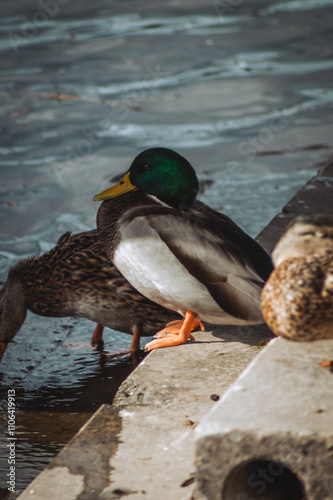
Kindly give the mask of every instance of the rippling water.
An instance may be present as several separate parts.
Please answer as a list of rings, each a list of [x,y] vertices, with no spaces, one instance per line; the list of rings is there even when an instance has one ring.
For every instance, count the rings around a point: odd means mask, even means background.
[[[202,184],[201,199],[229,215],[254,237],[332,153],[333,0],[272,1],[246,0],[237,2],[192,0],[153,2],[103,0],[47,4],[51,10],[43,10],[39,2],[3,0],[0,24],[0,106],[2,117],[0,143],[0,278],[5,279],[8,269],[18,258],[47,251],[64,231],[78,232],[94,227],[97,205],[91,199],[115,175],[125,171],[133,157],[144,148],[159,145],[176,149],[194,164]],[[4,399],[2,406],[5,417],[7,389],[16,388],[18,409],[17,488],[25,487],[102,402],[111,402],[117,386],[131,369],[130,360],[113,356],[129,347],[131,338],[111,331],[105,335],[106,353],[92,350],[89,341],[93,325],[87,321],[44,319],[29,314],[26,322],[7,351],[0,370]],[[0,467],[7,470],[5,454],[1,453]],[[0,444],[2,452],[6,443],[4,436]]]

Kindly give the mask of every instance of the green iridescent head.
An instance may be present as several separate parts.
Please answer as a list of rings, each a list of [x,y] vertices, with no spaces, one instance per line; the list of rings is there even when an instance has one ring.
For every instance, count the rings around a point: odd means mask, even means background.
[[[170,206],[181,210],[185,210],[191,206],[197,195],[199,187],[199,183],[194,170],[190,163],[183,157],[174,151],[166,148],[152,148],[144,151],[137,156],[132,163],[130,168],[121,181],[116,185],[111,188],[104,191],[94,198],[98,201],[113,198],[133,190],[138,190],[154,197]]]
[[[194,169],[186,159],[174,151],[166,148],[152,148],[144,151],[135,158],[129,170],[129,178],[131,182],[137,189],[155,197],[161,201],[175,208],[184,209],[191,206],[198,193],[199,185]]]

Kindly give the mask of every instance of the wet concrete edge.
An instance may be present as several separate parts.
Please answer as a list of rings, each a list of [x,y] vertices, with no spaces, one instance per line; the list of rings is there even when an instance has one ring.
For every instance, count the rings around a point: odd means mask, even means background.
[[[56,499],[59,479],[67,472],[72,483],[75,477],[82,479],[79,489],[71,491],[66,490],[66,497],[78,500],[86,500],[98,497],[100,493],[109,483],[111,468],[110,464],[113,456],[116,452],[120,441],[119,437],[122,429],[122,419],[117,408],[104,404],[97,411],[52,461],[49,465],[31,484],[22,494],[19,498],[43,498],[43,492],[39,490],[39,484],[45,481],[44,473],[48,474],[47,478],[49,491],[48,497]],[[59,491],[58,498],[62,498],[63,492]],[[56,472],[52,476],[47,473]]]

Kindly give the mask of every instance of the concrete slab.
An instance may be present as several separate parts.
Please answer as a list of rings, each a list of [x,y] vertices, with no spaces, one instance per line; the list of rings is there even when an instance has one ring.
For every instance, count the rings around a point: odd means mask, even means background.
[[[205,417],[196,430],[196,441],[197,484],[194,499],[199,500],[253,500],[257,499],[274,500],[327,500],[333,498],[333,373],[319,366],[320,361],[333,358],[333,340],[310,343],[294,343],[280,338],[273,339],[230,388],[211,412]]]
[[[194,439],[193,434],[195,427],[209,409],[213,407],[220,396],[258,351],[256,347],[259,341],[269,334],[264,324],[244,330],[236,327],[229,329],[222,329],[196,334],[196,343],[181,346],[177,349],[163,349],[154,351],[122,385],[114,403],[120,411],[123,424],[121,436],[122,443],[112,461],[113,469],[110,478],[110,486],[104,493],[111,493],[116,489],[128,488],[136,492],[128,495],[129,499],[147,498],[152,499],[161,498],[177,500],[190,498],[192,490],[189,486],[193,480]],[[128,471],[136,471],[132,476]],[[144,498],[141,491],[145,491]]]
[[[65,476],[68,480],[70,474],[79,475],[75,479],[73,488],[61,494],[62,500],[87,499],[113,499],[125,496],[129,500],[145,499],[150,500],[162,499],[179,500],[190,499],[193,491],[194,471],[194,428],[216,404],[218,400],[259,352],[256,346],[260,340],[272,336],[265,325],[242,327],[223,327],[195,334],[196,342],[174,348],[152,351],[120,387],[112,407],[104,405],[95,416],[65,448],[43,473],[29,486],[19,499],[33,498],[41,500],[45,498],[38,488],[43,482],[50,484],[48,500],[60,499],[56,489],[51,485],[49,471],[58,466],[60,475],[66,466]],[[330,162],[320,175],[305,186],[291,201],[283,213],[276,217],[260,236],[261,243],[267,248],[272,248],[289,219],[301,213],[330,210],[332,197],[333,175],[333,162]],[[266,373],[260,382],[266,388]],[[244,496],[231,500],[250,500]],[[84,482],[84,490],[80,489],[81,478]],[[272,384],[270,388],[271,393],[275,390]],[[312,199],[320,202],[312,204]],[[274,464],[271,469],[276,472]]]

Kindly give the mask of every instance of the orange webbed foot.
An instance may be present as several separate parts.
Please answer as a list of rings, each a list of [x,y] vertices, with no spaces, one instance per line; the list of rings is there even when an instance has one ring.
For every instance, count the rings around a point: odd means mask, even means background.
[[[199,319],[195,317],[195,313],[187,310],[184,321],[178,320],[168,323],[166,327],[155,335],[154,338],[157,339],[148,343],[145,347],[145,351],[149,351],[157,348],[178,345],[185,343],[189,340],[194,340],[194,338],[190,332],[200,327],[201,330],[204,330],[204,325]]]
[[[163,338],[170,335],[174,336],[179,334],[180,331],[182,326],[183,326],[184,320],[174,320],[176,321],[169,322],[164,329],[160,330],[157,334],[154,335],[154,339],[158,339]],[[194,318],[194,320],[192,324],[191,331],[193,331],[199,328],[204,331],[204,326],[202,322],[202,321],[197,318]],[[194,337],[190,334],[188,338],[188,340],[194,340]]]
[[[320,363],[319,364],[320,367],[328,368],[331,373],[333,373],[333,360],[326,360]]]

